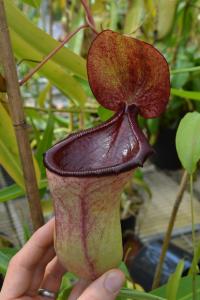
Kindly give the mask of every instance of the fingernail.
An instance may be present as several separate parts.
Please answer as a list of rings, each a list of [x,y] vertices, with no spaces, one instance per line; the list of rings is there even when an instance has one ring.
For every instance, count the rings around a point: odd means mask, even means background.
[[[120,273],[116,272],[110,272],[106,277],[104,282],[104,286],[107,291],[111,293],[117,293],[120,289],[123,284],[124,279],[121,275]]]

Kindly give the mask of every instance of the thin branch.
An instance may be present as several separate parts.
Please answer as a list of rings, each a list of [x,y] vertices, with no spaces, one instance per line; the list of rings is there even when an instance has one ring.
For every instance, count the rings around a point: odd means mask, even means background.
[[[86,16],[86,21],[91,30],[96,34],[94,35],[98,35],[99,33],[96,29],[90,22],[88,19],[88,16]]]
[[[60,44],[59,46],[58,46],[49,53],[36,67],[31,70],[30,71],[19,83],[20,87],[21,86],[31,78],[41,67],[57,53],[72,37],[82,29],[87,28],[90,26],[85,24],[79,27],[73,32],[68,34]]]
[[[87,3],[87,0],[81,0],[81,2],[84,8],[86,15],[86,19],[87,23],[92,30],[97,34],[99,33],[96,30],[95,22],[89,7]]]
[[[177,194],[176,198],[172,211],[168,225],[168,226],[164,239],[160,256],[159,261],[157,265],[155,273],[153,282],[152,289],[156,289],[159,285],[162,271],[164,261],[166,253],[167,252],[171,237],[171,236],[174,226],[178,210],[180,206],[183,196],[184,192],[186,188],[188,179],[188,174],[185,170],[182,176],[179,190]]]
[[[6,80],[6,84],[7,88],[9,109],[11,114],[13,125],[15,129],[16,136],[23,172],[24,176],[24,180],[27,196],[29,201],[30,211],[31,216],[34,230],[40,227],[44,222],[40,202],[39,190],[38,190],[35,172],[32,158],[32,154],[28,138],[26,122],[23,110],[22,101],[20,93],[15,62],[12,50],[10,38],[7,25],[5,9],[3,0],[0,0],[0,51],[2,63],[4,70]]]

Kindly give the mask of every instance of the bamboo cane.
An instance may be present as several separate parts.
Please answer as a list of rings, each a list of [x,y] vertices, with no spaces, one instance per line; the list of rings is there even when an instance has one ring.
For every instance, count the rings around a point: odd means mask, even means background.
[[[34,230],[38,229],[44,223],[40,201],[39,190],[38,190],[35,172],[32,158],[32,154],[28,138],[27,128],[19,86],[15,62],[12,50],[11,43],[9,35],[4,4],[3,0],[0,0],[0,52],[2,63],[4,70],[6,81],[9,108],[15,130],[19,151],[22,166],[27,197],[29,202],[30,212],[32,220]]]

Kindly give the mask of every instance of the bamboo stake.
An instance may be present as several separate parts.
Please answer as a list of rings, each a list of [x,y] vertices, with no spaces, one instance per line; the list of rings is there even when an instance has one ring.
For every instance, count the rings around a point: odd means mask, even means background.
[[[24,177],[26,191],[29,202],[30,211],[34,230],[38,229],[44,223],[40,201],[39,190],[38,190],[35,172],[32,158],[32,154],[28,139],[27,128],[25,117],[23,110],[23,106],[20,93],[16,68],[14,57],[12,51],[11,43],[9,35],[7,23],[5,10],[3,0],[0,0],[0,52],[6,80],[9,108],[15,130],[21,161]]]
[[[152,288],[152,290],[157,288],[159,286],[162,270],[165,257],[167,251],[169,246],[170,241],[176,218],[182,199],[186,188],[188,179],[188,174],[185,170],[182,176],[180,185],[172,211],[168,225],[168,226],[164,239],[161,252],[159,259],[159,261],[157,265],[154,277]]]

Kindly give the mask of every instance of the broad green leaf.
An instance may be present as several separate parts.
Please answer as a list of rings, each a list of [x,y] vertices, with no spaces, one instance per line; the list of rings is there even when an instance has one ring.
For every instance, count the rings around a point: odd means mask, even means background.
[[[192,276],[188,276],[181,278],[180,283],[180,284],[177,295],[177,300],[191,300],[192,298]],[[161,297],[165,297],[166,293],[166,285],[163,286],[151,292],[151,294],[156,295]],[[197,299],[200,299],[200,276],[196,276],[196,287],[197,285],[196,291]]]
[[[133,33],[140,27],[142,23],[142,19],[144,18],[144,1],[142,0],[133,0],[135,1],[130,1],[130,6],[127,13],[125,21],[124,32],[125,33]]]
[[[181,89],[179,89],[171,88],[171,95],[177,96],[183,98],[199,101],[200,101],[200,92],[192,91],[188,91]]]
[[[2,104],[0,102],[0,163],[17,184],[24,189],[24,183],[23,174],[20,161],[17,143],[15,134],[11,119],[9,115]],[[40,178],[40,170],[37,162],[33,155],[33,161],[35,169],[37,181],[39,182]]]
[[[200,141],[199,137],[200,127],[200,113],[196,112],[191,112],[193,113],[188,113],[184,116],[179,125],[176,136],[176,147],[179,158],[183,166],[187,171],[191,175],[196,169],[197,162],[200,160]]]
[[[21,59],[28,59],[40,61],[59,45],[59,43],[29,21],[16,7],[11,0],[5,1],[5,5],[10,33],[13,47],[16,56]],[[76,104],[83,105],[86,101],[86,95],[83,89],[76,79],[72,76],[75,75],[86,80],[87,80],[86,67],[85,60],[71,51],[70,49],[63,48],[39,70],[39,74],[48,78],[50,82],[73,100]],[[35,63],[29,61],[27,62],[31,67],[35,67]]]
[[[68,42],[67,46],[71,49],[77,54],[80,55],[83,41],[84,35],[84,31],[82,30],[80,31]],[[71,27],[70,25],[71,31],[77,30],[76,29],[84,23],[84,11],[82,6],[80,6],[79,10],[74,12],[71,19]]]
[[[111,1],[110,6],[111,4],[110,11],[110,23],[109,28],[114,31],[117,31],[118,15],[118,3],[117,5],[116,1]]]
[[[41,2],[41,0],[23,0],[23,2],[31,6],[38,8],[40,6]]]
[[[24,191],[21,187],[16,184],[15,184],[8,186],[1,189],[0,190],[0,203],[10,201],[8,200],[13,200],[19,197],[24,196],[25,192]],[[41,190],[47,187],[47,180],[45,179],[43,179],[39,181],[39,189]]]
[[[174,273],[170,276],[167,284],[166,291],[167,300],[176,300],[177,298],[177,294],[180,283],[181,277],[184,267],[184,262],[182,259],[178,264]]]
[[[9,115],[1,103],[0,104],[0,163],[8,173],[20,187],[24,188],[24,181],[20,162],[19,157],[18,149],[15,135],[11,119]]]
[[[168,1],[164,0],[158,0],[160,1],[155,1],[153,2],[157,4],[157,14],[156,18],[157,18],[156,24],[156,28],[159,40],[165,37],[169,32],[173,25],[174,15],[175,15],[176,7],[178,1],[176,0],[172,0]]]

